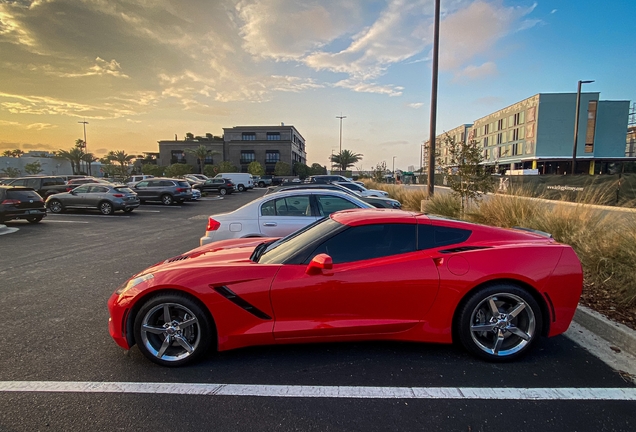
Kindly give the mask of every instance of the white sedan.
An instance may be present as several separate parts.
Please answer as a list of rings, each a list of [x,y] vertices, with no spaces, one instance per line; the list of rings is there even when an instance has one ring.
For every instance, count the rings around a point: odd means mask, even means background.
[[[357,183],[351,182],[334,182],[334,183],[347,188],[356,192],[365,197],[378,197],[383,198],[388,197],[388,193],[381,190],[369,189]]]
[[[339,210],[362,208],[375,208],[369,204],[351,195],[339,191],[316,189],[307,190],[289,190],[266,195],[251,202],[232,212],[213,215],[209,217],[205,236],[200,239],[200,245],[204,245],[214,241],[246,237],[283,237],[308,225],[313,222]]]

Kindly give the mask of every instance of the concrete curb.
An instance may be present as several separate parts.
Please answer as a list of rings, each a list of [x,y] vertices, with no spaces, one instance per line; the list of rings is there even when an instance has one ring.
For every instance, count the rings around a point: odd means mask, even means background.
[[[611,321],[603,315],[584,306],[578,305],[574,318],[575,322],[595,334],[606,340],[611,344],[620,349],[636,357],[636,331],[622,324]]]
[[[0,235],[9,234],[18,231],[18,228],[10,228],[5,225],[0,224]]]

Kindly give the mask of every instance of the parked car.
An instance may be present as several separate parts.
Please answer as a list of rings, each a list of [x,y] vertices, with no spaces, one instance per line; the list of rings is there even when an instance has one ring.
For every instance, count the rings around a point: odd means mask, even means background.
[[[123,180],[123,183],[130,187],[134,186],[137,183],[143,180],[154,178],[154,176],[152,175],[133,175]]]
[[[237,191],[242,192],[248,189],[253,189],[254,187],[251,175],[247,173],[219,173],[213,178],[223,178],[228,179],[234,184]]]
[[[0,185],[2,185],[6,184],[11,181],[15,179],[13,178],[0,178]]]
[[[340,181],[345,182],[350,181],[346,177],[339,175],[315,175],[309,177],[304,181],[307,183],[328,183]]]
[[[342,192],[318,189],[287,191],[261,197],[232,212],[213,215],[209,217],[205,235],[200,240],[201,246],[213,241],[244,237],[282,237],[336,211],[347,209],[366,208],[374,208],[370,205],[351,195]]]
[[[203,182],[209,179],[210,178],[205,175],[201,174],[186,174],[184,177],[184,178],[189,179],[191,179],[196,182]]]
[[[27,177],[23,177],[14,179],[7,183],[8,185],[15,186],[21,186],[34,189],[41,197],[47,197],[53,194],[59,193],[68,191],[67,190],[66,182],[62,176],[31,176]]]
[[[570,246],[557,243],[552,237],[522,230],[496,228],[401,211],[375,209],[338,212],[282,239],[234,239],[209,244],[164,261],[137,274],[118,288],[108,301],[110,336],[126,351],[136,344],[143,355],[159,365],[180,366],[202,357],[211,346],[221,351],[254,345],[365,340],[391,340],[450,344],[457,341],[476,357],[495,362],[516,360],[537,347],[541,336],[556,336],[568,330],[582,291],[583,274],[580,261]]]
[[[7,186],[2,184],[0,187],[0,224],[10,220],[23,219],[31,223],[39,223],[46,215],[46,210],[44,200],[33,188]]]
[[[132,189],[138,196],[141,203],[148,201],[160,201],[165,205],[170,205],[176,202],[181,203],[192,198],[192,190],[188,182],[182,179],[158,178],[151,178],[139,182],[133,185]]]
[[[196,201],[201,198],[202,194],[200,190],[193,188],[192,189],[192,196],[190,200],[191,201]]]
[[[105,183],[92,183],[78,186],[69,192],[57,194],[48,197],[46,201],[47,208],[53,213],[61,213],[69,209],[94,209],[98,210],[105,215],[110,215],[119,210],[126,212],[131,212],[141,204],[136,194],[131,189],[124,185],[113,185]]]
[[[362,186],[352,182],[334,182],[334,183],[344,187],[351,190],[358,192],[359,194],[363,196],[384,197],[388,197],[388,192],[380,190],[368,189],[364,186]]]
[[[208,192],[217,193],[220,195],[225,195],[233,193],[235,186],[233,182],[228,179],[224,178],[216,178],[207,180],[194,186],[195,188],[200,190],[203,192]]]
[[[106,180],[101,179],[92,177],[85,177],[83,178],[79,178],[71,179],[67,181],[67,191],[69,191],[78,186],[83,184],[94,183],[111,183]]]
[[[273,184],[273,177],[275,176],[269,175],[264,175],[257,177],[254,182],[254,184],[261,188],[274,185]]]
[[[317,188],[331,190],[337,190],[354,196],[377,208],[387,208],[400,209],[402,204],[398,201],[391,198],[364,197],[356,192],[334,183],[327,184],[315,183],[306,183],[298,185],[296,184],[285,185],[277,187],[269,187],[265,195],[281,191],[290,190],[313,189]]]

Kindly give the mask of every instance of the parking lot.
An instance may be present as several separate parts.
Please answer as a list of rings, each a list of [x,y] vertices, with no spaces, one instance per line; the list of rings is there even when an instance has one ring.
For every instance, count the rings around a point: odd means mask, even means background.
[[[635,386],[565,336],[542,340],[541,348],[519,361],[507,364],[485,363],[454,346],[381,342],[257,347],[210,354],[202,361],[186,368],[168,369],[147,361],[136,348],[125,354],[109,337],[106,301],[116,287],[136,273],[157,262],[197,247],[210,214],[234,210],[265,192],[257,190],[173,206],[145,204],[130,214],[118,212],[112,216],[80,211],[48,216],[38,225],[22,221],[6,224],[20,230],[0,237],[0,303],[3,313],[3,357],[0,367],[0,431],[55,430],[234,430],[329,431],[444,430],[473,431],[516,430],[571,431],[634,430],[636,420],[633,400],[603,400]]]

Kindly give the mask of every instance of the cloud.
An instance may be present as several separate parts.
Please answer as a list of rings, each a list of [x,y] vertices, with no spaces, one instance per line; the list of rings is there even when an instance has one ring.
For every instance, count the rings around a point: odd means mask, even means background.
[[[48,123],[39,123],[25,124],[18,122],[12,121],[0,120],[0,125],[5,126],[12,126],[28,130],[32,129],[39,130],[48,129],[57,127],[57,125],[53,125]]]
[[[496,76],[498,72],[496,64],[493,62],[486,62],[479,66],[471,65],[466,66],[465,68],[455,74],[454,81],[459,81],[463,78],[468,78],[466,79],[473,80],[480,79],[491,76]]]
[[[421,108],[424,104],[425,103],[418,102],[416,103],[410,103],[406,105],[411,108],[417,109]]]
[[[557,9],[553,9],[550,13],[551,14],[555,14],[558,10]]]
[[[121,65],[114,59],[108,62],[98,57],[95,60],[95,64],[87,70],[83,72],[79,73],[63,73],[58,76],[63,77],[68,77],[72,78],[76,77],[99,76],[108,75],[121,78],[130,78],[129,76],[123,73],[121,69]]]

